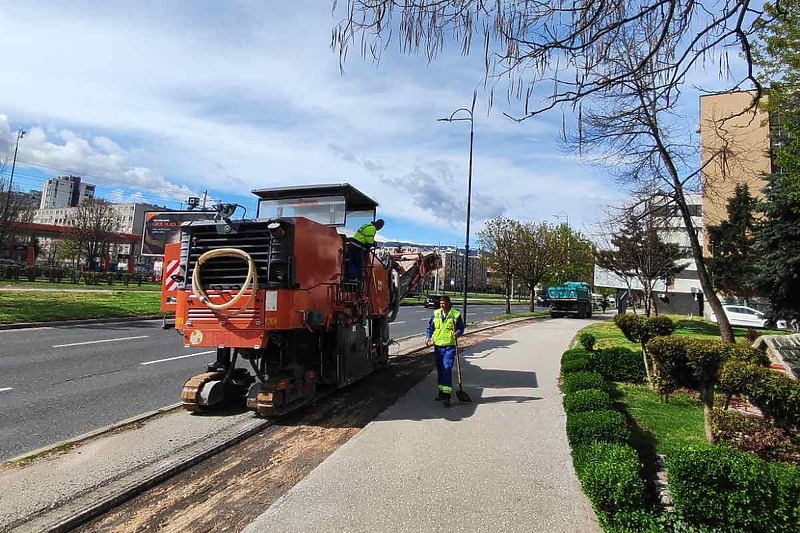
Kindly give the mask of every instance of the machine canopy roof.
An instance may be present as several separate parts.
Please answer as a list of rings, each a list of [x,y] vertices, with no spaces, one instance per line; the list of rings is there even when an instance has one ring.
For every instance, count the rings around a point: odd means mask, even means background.
[[[347,207],[347,212],[362,211],[375,211],[379,204],[348,183],[335,184],[294,186],[260,189],[252,190],[253,194],[264,200],[285,200],[320,197],[345,196]]]

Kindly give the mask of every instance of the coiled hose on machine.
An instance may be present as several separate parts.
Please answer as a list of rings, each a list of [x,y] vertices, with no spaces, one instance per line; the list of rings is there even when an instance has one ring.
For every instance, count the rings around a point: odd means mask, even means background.
[[[192,276],[192,290],[194,295],[209,308],[216,312],[225,316],[234,316],[240,313],[250,306],[255,297],[258,286],[256,265],[252,257],[245,251],[235,248],[222,248],[207,251],[198,258]],[[246,260],[248,264],[248,271],[246,279],[238,293],[230,300],[221,304],[211,302],[207,293],[200,284],[200,267],[207,260],[220,257],[238,257]],[[243,297],[249,286],[251,291],[248,301],[240,308],[229,311],[227,310],[232,307]]]

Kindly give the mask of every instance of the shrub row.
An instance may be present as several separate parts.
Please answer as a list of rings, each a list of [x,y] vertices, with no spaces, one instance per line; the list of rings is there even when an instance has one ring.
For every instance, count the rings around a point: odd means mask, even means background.
[[[606,528],[620,530],[620,525],[630,526],[632,531],[644,531],[642,525],[655,523],[646,509],[646,499],[645,486],[640,473],[641,467],[636,451],[627,443],[631,434],[623,415],[612,409],[612,401],[608,391],[608,384],[601,373],[586,370],[594,366],[594,359],[598,352],[577,348],[566,352],[562,356],[564,407],[567,414],[566,433],[573,452],[573,463],[584,492],[591,501],[600,521]]]
[[[667,458],[670,481],[670,489],[676,510],[691,524],[720,531],[777,532],[800,531],[800,468],[779,464],[767,463],[750,454],[721,447],[714,447],[706,450],[682,450],[674,452]]]
[[[624,347],[611,347],[592,352],[580,349],[568,350],[562,358],[561,367],[562,374],[584,371],[597,371],[605,380],[638,383],[642,382],[646,376],[643,360],[640,354]]]
[[[608,392],[596,389],[588,389],[586,390],[580,390],[566,395],[563,400],[564,407],[567,414],[577,413],[589,411],[600,411],[612,409],[612,401]]]

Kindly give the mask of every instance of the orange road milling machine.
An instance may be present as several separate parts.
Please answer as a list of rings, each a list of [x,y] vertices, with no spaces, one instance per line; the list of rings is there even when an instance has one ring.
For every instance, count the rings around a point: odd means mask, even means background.
[[[390,338],[389,323],[395,319],[402,299],[412,293],[425,276],[442,266],[438,254],[395,254],[379,258],[374,249],[364,250],[356,241],[339,232],[349,216],[375,218],[377,203],[349,184],[338,184],[262,189],[253,191],[259,198],[257,218],[232,220],[237,204],[220,204],[215,219],[185,222],[181,227],[181,242],[165,246],[162,309],[175,311],[175,326],[187,347],[215,347],[217,360],[207,365],[206,372],[190,378],[183,387],[182,402],[187,411],[204,412],[244,396],[248,406],[262,416],[279,416],[310,402],[317,388],[337,388],[353,382],[388,362]],[[356,276],[349,264],[356,253],[363,254],[362,269]]]

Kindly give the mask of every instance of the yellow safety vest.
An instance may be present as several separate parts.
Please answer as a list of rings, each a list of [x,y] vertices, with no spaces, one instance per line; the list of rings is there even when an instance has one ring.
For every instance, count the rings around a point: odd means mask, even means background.
[[[439,346],[450,346],[455,345],[456,341],[455,335],[456,325],[460,316],[460,312],[453,308],[451,308],[449,313],[444,318],[441,308],[434,311],[434,332],[432,338],[434,345]]]
[[[375,243],[375,237],[377,230],[372,222],[363,225],[358,229],[354,236],[355,240],[365,245],[370,246]]]

